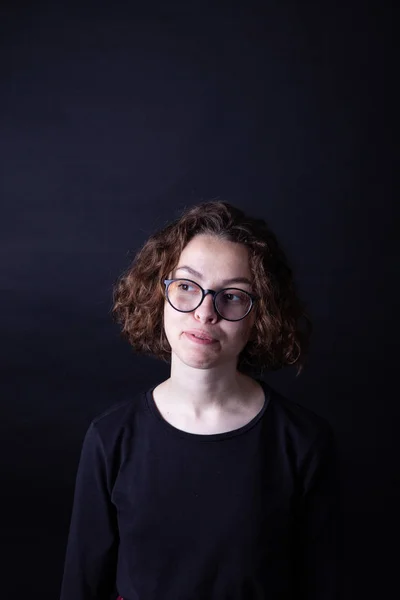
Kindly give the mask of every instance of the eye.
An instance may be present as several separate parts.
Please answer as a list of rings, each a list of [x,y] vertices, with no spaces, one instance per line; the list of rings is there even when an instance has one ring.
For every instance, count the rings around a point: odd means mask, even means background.
[[[223,295],[223,299],[224,301],[230,303],[239,302],[243,299],[241,297],[232,293],[226,293]]]
[[[241,290],[227,289],[222,294],[220,298],[220,302],[226,305],[239,305],[241,306],[248,305],[250,298],[246,292]]]
[[[179,291],[184,292],[197,292],[198,290],[198,286],[189,282],[185,281],[179,281],[181,282],[176,282],[176,285]]]

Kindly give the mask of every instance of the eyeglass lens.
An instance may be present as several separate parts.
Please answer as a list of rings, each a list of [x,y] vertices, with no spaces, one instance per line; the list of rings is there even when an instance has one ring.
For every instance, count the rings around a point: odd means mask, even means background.
[[[248,312],[252,303],[251,297],[244,291],[232,288],[222,290],[216,294],[215,299],[216,308],[222,317],[233,320],[238,320],[244,317]],[[189,312],[196,309],[202,301],[202,288],[193,282],[185,280],[177,280],[168,285],[168,294],[169,300],[173,307],[180,311]]]

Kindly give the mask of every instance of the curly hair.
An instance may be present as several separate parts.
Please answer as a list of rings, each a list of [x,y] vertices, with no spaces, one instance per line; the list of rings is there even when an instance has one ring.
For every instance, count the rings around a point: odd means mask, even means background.
[[[122,332],[135,351],[151,355],[169,362],[171,349],[163,328],[163,312],[165,300],[165,290],[163,281],[176,266],[183,249],[193,237],[199,234],[212,234],[222,239],[246,245],[249,251],[249,262],[253,280],[254,293],[259,297],[254,309],[256,311],[253,335],[239,356],[237,368],[243,372],[261,373],[265,370],[270,371],[296,364],[298,376],[304,368],[312,329],[312,323],[296,290],[291,266],[275,235],[264,220],[250,217],[239,209],[225,202],[211,200],[189,208],[176,220],[150,237],[136,255],[132,264],[118,279],[114,287],[112,313],[122,328]]]

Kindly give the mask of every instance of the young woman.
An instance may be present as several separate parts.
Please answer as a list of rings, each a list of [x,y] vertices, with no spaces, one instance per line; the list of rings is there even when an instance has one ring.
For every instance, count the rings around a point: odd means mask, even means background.
[[[61,596],[61,600],[177,600],[331,600],[336,597],[336,545],[337,493],[333,431],[323,418],[285,398],[260,379],[260,373],[296,363],[299,373],[304,365],[311,324],[296,293],[290,266],[273,233],[264,221],[254,219],[224,202],[210,202],[188,209],[179,219],[149,239],[116,285],[114,311],[134,349],[171,361],[170,377],[146,392],[134,394],[130,400],[114,406],[92,421],[84,441],[78,473]]]

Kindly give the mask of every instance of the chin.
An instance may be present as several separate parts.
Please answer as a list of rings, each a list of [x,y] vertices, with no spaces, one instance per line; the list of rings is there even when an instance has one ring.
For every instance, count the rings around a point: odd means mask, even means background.
[[[204,370],[217,367],[220,363],[216,361],[212,361],[208,360],[209,361],[181,361],[188,366],[196,369],[203,370]]]
[[[229,364],[233,360],[236,364],[237,358],[223,360],[221,356],[196,356],[184,353],[176,354],[178,361],[189,367],[201,370],[204,370],[218,367]]]
[[[176,355],[179,362],[180,362],[189,367],[200,369],[206,369],[216,365],[218,362],[217,358],[205,357],[182,355]]]

